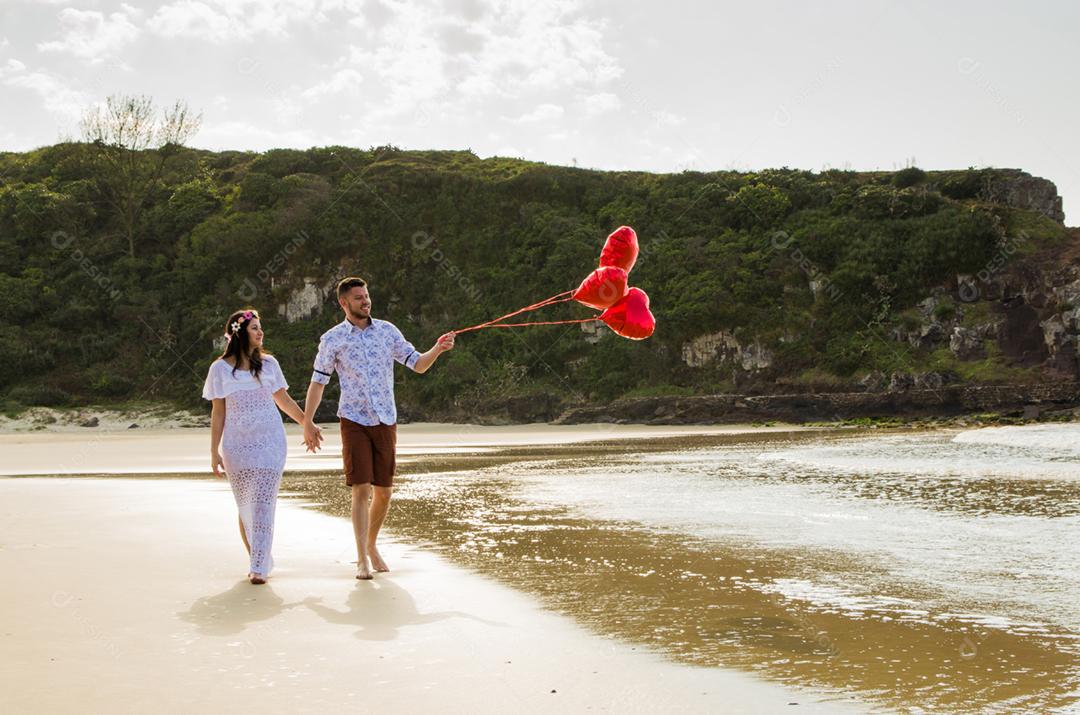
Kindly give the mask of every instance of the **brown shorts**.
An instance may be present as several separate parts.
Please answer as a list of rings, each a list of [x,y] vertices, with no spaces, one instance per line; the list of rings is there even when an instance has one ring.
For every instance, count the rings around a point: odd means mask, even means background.
[[[345,418],[340,418],[340,423],[345,479],[347,485],[372,484],[383,487],[391,487],[396,465],[396,425],[379,424],[374,426],[367,426],[356,423]]]

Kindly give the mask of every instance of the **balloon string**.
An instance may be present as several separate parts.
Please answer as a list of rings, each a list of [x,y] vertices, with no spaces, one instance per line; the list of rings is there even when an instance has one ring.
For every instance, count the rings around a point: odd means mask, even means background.
[[[589,318],[570,320],[548,321],[543,321],[519,323],[501,323],[488,325],[485,327],[496,328],[500,328],[517,327],[539,325],[550,325],[567,324],[591,322],[600,320],[599,316],[595,316]]]
[[[453,331],[455,334],[459,334],[493,326],[501,321],[527,311],[535,310],[550,305],[571,300],[571,296],[575,291],[569,290],[538,302],[509,313],[489,321],[457,330]]]

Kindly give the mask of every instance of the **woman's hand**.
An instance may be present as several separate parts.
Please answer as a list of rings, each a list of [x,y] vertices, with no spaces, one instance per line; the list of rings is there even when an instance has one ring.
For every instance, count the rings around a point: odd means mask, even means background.
[[[317,452],[321,445],[323,438],[322,432],[320,427],[310,421],[303,422],[304,436],[304,443],[308,451],[313,452]]]
[[[211,455],[211,467],[213,472],[216,477],[221,478],[225,476],[225,470],[222,458],[220,454],[214,451]]]

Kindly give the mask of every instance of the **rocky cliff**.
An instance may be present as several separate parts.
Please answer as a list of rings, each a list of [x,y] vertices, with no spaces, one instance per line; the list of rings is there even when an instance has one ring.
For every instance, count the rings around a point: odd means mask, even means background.
[[[986,182],[980,192],[980,198],[988,202],[997,203],[1020,209],[1035,211],[1042,214],[1059,223],[1063,223],[1065,219],[1062,200],[1054,183],[1041,177],[1035,177],[1018,169],[997,170]]]

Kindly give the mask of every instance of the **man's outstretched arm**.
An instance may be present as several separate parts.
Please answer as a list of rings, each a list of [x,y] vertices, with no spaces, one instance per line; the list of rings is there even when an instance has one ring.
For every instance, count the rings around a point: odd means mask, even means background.
[[[443,335],[439,338],[435,345],[427,351],[419,355],[412,369],[418,373],[425,373],[435,361],[442,353],[453,349],[455,334],[452,332]]]

